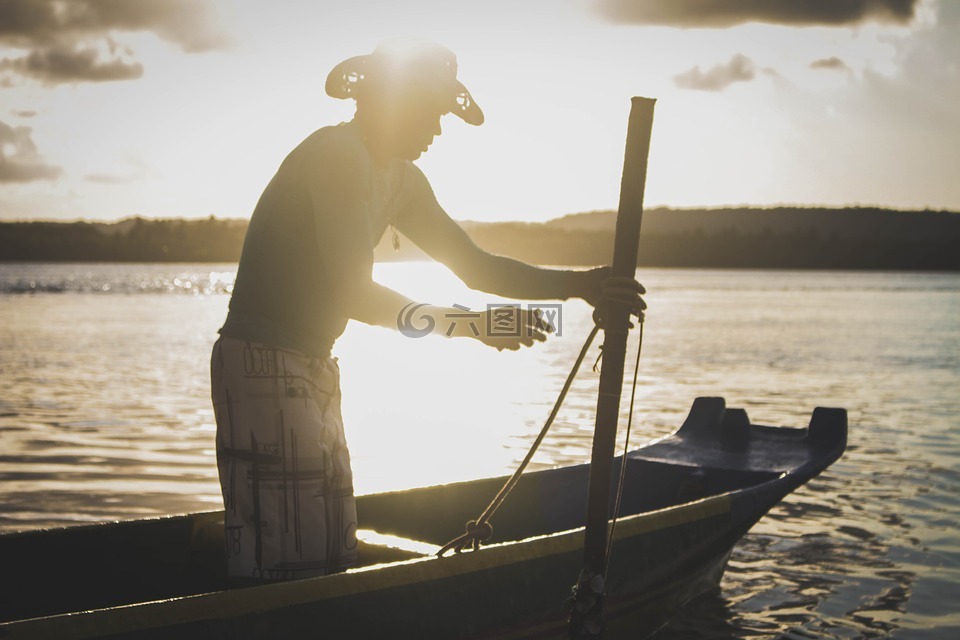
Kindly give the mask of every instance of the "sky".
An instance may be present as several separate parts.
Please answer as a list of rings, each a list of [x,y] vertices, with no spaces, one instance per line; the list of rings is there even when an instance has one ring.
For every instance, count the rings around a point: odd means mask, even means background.
[[[904,209],[960,209],[960,0],[489,0],[461,4],[453,0],[364,1],[126,0],[0,0],[0,220],[116,220],[128,217],[249,217],[261,192],[287,153],[314,129],[351,119],[354,104],[324,95],[325,75],[344,58],[370,52],[385,37],[418,36],[437,40],[457,53],[460,77],[484,111],[487,122],[475,128],[448,114],[442,122],[444,133],[418,162],[447,212],[456,219],[541,221],[570,213],[617,207],[631,96],[657,98],[646,190],[646,206],[879,206]]]

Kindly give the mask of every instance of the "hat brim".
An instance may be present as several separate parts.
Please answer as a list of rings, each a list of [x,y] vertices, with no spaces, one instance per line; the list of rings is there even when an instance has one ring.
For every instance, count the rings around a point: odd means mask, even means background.
[[[370,54],[350,57],[336,65],[327,76],[325,87],[326,92],[329,96],[339,99],[356,98],[361,84],[371,82],[370,73],[374,57]],[[456,80],[447,95],[442,96],[445,101],[449,98],[449,111],[471,125],[478,126],[484,122],[484,114],[470,93],[462,82]]]

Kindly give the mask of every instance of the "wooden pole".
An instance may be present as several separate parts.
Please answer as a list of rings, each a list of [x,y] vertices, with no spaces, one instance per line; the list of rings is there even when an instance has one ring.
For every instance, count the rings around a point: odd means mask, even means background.
[[[622,386],[626,347],[631,310],[628,304],[612,303],[607,312],[594,437],[589,478],[584,549],[584,566],[576,587],[570,622],[570,637],[599,637],[603,627],[603,599],[613,461]],[[648,155],[652,130],[654,99],[634,97],[629,118],[611,275],[633,278],[636,272],[639,236],[641,225]]]

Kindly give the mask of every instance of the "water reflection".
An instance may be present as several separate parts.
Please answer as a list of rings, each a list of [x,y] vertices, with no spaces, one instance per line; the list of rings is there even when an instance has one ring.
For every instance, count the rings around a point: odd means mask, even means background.
[[[217,265],[204,264],[200,265],[181,264],[167,265],[145,264],[95,264],[69,265],[66,269],[60,264],[26,263],[0,263],[0,294],[72,293],[97,294],[136,294],[147,293],[160,294],[183,293],[195,295],[228,294],[232,292],[237,267],[231,264]]]
[[[960,489],[960,277],[951,275],[718,272],[651,270],[639,274],[650,293],[632,445],[674,430],[697,395],[722,395],[762,424],[803,426],[813,406],[845,406],[850,413],[850,447],[839,463],[774,509],[736,546],[720,592],[692,602],[657,638],[960,638],[960,543],[957,499]],[[0,434],[0,529],[11,529],[219,508],[208,378],[209,349],[224,314],[233,272],[208,265],[84,265],[82,273],[70,273],[68,266],[1,265],[0,274]],[[547,415],[591,321],[585,306],[573,301],[563,306],[563,337],[522,353],[498,354],[470,341],[403,338],[388,330],[352,324],[337,348],[343,374],[344,410],[359,491],[369,492],[512,472]],[[539,468],[583,462],[590,449],[598,379],[586,365],[534,466]],[[378,264],[378,278],[420,300],[477,307],[496,301],[464,289],[440,266]],[[34,282],[35,295],[10,294],[11,282]]]
[[[888,548],[874,539],[868,544],[841,539],[828,534],[810,534],[798,539],[748,534],[734,550],[719,592],[708,594],[690,603],[662,630],[653,637],[659,640],[691,638],[881,638],[895,630],[908,605],[917,576],[914,572],[901,570],[888,557]]]

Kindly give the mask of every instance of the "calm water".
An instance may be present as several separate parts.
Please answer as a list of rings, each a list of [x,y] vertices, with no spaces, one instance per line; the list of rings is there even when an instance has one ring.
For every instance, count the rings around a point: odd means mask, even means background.
[[[659,638],[960,638],[960,297],[960,275],[641,270],[649,307],[632,445],[674,430],[697,395],[721,395],[761,423],[803,427],[815,405],[847,407],[851,422],[850,446],[843,459],[772,511],[736,548],[719,593],[694,603]],[[219,508],[208,376],[208,352],[224,316],[235,265],[0,265],[0,531]],[[521,353],[497,353],[470,341],[404,337],[386,329],[352,325],[335,349],[343,370],[344,408],[359,493],[511,472],[546,416],[590,324],[585,303],[564,303],[560,337]],[[586,366],[535,463],[541,467],[584,461],[588,457],[598,377]],[[442,304],[482,305],[500,300],[467,291],[441,266],[420,264],[378,265],[378,279],[416,298]]]

